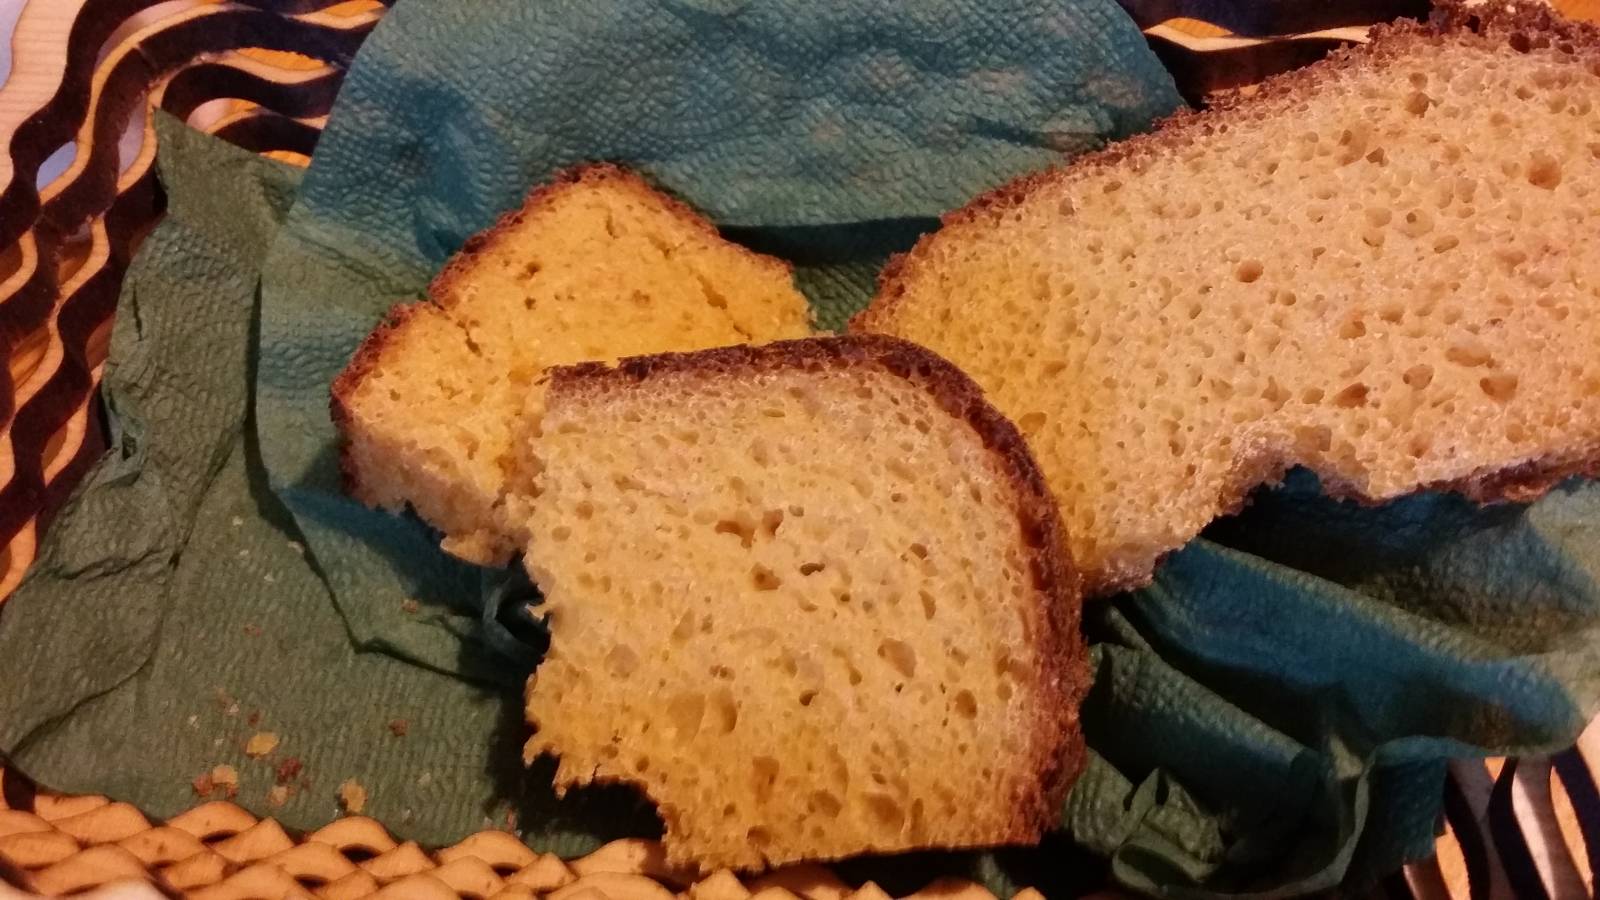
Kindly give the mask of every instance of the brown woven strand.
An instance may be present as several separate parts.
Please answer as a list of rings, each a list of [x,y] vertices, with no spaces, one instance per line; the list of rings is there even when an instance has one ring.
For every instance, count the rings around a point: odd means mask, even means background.
[[[100,448],[91,411],[122,273],[139,240],[161,213],[153,172],[154,136],[148,125],[151,107],[158,104],[184,116],[206,100],[233,97],[270,105],[275,110],[244,110],[221,124],[226,137],[255,149],[304,153],[315,140],[346,63],[379,18],[382,7],[295,16],[225,2],[180,10],[130,32],[102,54],[71,53],[64,71],[43,85],[7,83],[7,89],[50,95],[41,112],[5,138],[14,171],[0,193],[0,229],[15,234],[13,249],[0,255],[0,602],[12,591],[35,554],[43,523],[87,470]],[[77,153],[69,170],[35,193],[33,185],[39,163],[62,135],[70,136]],[[250,60],[230,51],[257,45],[297,50],[317,57],[312,69],[291,69]],[[135,165],[120,172],[116,143],[134,115],[145,119],[145,144]],[[78,7],[86,16],[108,5],[106,0],[53,0],[68,14]],[[330,7],[338,0],[294,0],[284,8]],[[89,242],[72,239],[86,225]],[[77,105],[62,100],[68,94],[81,94]]]
[[[381,897],[430,898],[549,898],[553,900],[670,900],[680,895],[698,900],[796,900],[887,900],[887,895],[872,882],[853,889],[822,865],[793,865],[746,881],[724,869],[698,881],[667,865],[660,843],[636,839],[617,840],[582,858],[569,861],[532,851],[508,831],[483,831],[431,854],[412,842],[397,842],[378,821],[362,816],[346,816],[296,841],[273,818],[260,819],[229,801],[211,801],[197,806],[164,823],[152,823],[132,806],[102,797],[67,797],[43,793],[31,797],[31,811],[11,808],[0,798],[0,861],[20,873],[20,888],[55,897],[127,881],[142,881],[195,900],[275,900],[304,897],[350,900]],[[972,882],[944,878],[910,896],[922,900],[995,900],[990,892]],[[1016,896],[1022,900],[1041,900],[1037,891],[1025,890]]]

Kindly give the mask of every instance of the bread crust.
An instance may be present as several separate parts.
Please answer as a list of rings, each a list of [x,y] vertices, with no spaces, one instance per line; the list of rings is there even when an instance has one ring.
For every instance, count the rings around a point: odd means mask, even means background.
[[[417,315],[423,311],[426,303],[396,304],[390,308],[378,325],[361,343],[347,365],[332,382],[330,390],[330,416],[339,435],[339,464],[342,486],[345,492],[364,502],[368,502],[353,451],[350,434],[354,424],[353,400],[361,385],[379,366],[387,348],[400,340]]]
[[[663,207],[684,224],[712,239],[720,236],[714,224],[682,201],[657,188],[635,172],[611,163],[590,163],[559,171],[551,181],[532,190],[519,207],[503,213],[492,226],[470,237],[430,282],[425,299],[392,307],[371,334],[359,345],[345,369],[334,379],[330,391],[330,416],[339,434],[339,465],[344,492],[369,503],[360,468],[353,457],[349,435],[355,398],[366,378],[379,368],[388,348],[401,341],[408,325],[426,304],[448,312],[455,304],[458,283],[470,278],[480,256],[497,245],[531,216],[573,190],[605,186],[635,193],[643,203]],[[756,261],[792,277],[792,264],[729,242],[731,246]]]
[[[1566,19],[1545,5],[1521,1],[1470,6],[1463,0],[1438,0],[1428,22],[1403,20],[1373,27],[1369,43],[1336,51],[1323,60],[1263,81],[1251,95],[1226,96],[1204,111],[1180,110],[1149,131],[1073,159],[1067,163],[1021,177],[984,194],[941,218],[942,228],[921,238],[910,250],[891,259],[880,274],[876,296],[846,325],[849,333],[873,333],[887,328],[905,299],[907,282],[930,257],[930,246],[937,241],[958,240],[965,229],[984,229],[1042,188],[1100,175],[1113,168],[1131,169],[1135,177],[1143,161],[1181,151],[1196,141],[1236,122],[1264,118],[1345,73],[1384,66],[1424,45],[1472,36],[1503,43],[1516,52],[1552,47],[1600,65],[1600,26]],[[1600,441],[1590,437],[1584,446],[1500,467],[1484,467],[1462,478],[1419,484],[1413,490],[1457,492],[1479,503],[1527,502],[1538,498],[1568,477],[1600,475]],[[1328,495],[1370,506],[1400,497],[1369,495],[1336,465],[1296,451],[1293,446],[1247,446],[1244,442],[1217,501],[1217,517],[1238,513],[1248,505],[1250,492],[1262,485],[1277,484],[1297,464],[1317,473]],[[1143,587],[1153,581],[1153,567],[1086,574],[1086,589],[1095,597]]]
[[[775,342],[758,347],[738,346],[687,353],[668,353],[623,359],[614,366],[594,362],[553,369],[549,376],[550,394],[603,390],[615,384],[636,384],[652,378],[676,374],[703,378],[738,377],[761,371],[877,368],[907,381],[932,396],[941,409],[971,427],[1001,466],[1019,501],[1018,515],[1037,592],[1047,599],[1038,619],[1043,626],[1037,642],[1040,670],[1026,786],[1013,801],[1011,823],[999,843],[1033,843],[1059,824],[1061,808],[1069,789],[1086,764],[1086,748],[1078,721],[1080,704],[1090,685],[1087,647],[1080,630],[1082,584],[1067,552],[1057,505],[1017,428],[985,399],[980,388],[961,370],[931,351],[907,341],[883,335],[850,335]]]
[[[678,198],[651,184],[637,172],[612,163],[601,162],[580,165],[558,172],[551,181],[532,190],[519,207],[502,214],[492,226],[470,237],[427,286],[430,299],[447,309],[452,305],[457,283],[470,275],[478,256],[494,247],[526,219],[572,190],[603,185],[635,193],[643,202],[662,206],[682,223],[711,238],[719,238],[720,234],[715,224]],[[787,261],[762,254],[730,242],[739,251],[764,265],[792,276],[793,266]]]

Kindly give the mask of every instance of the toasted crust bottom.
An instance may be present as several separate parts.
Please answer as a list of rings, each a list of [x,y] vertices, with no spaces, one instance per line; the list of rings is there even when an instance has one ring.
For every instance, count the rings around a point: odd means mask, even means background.
[[[1011,826],[996,844],[1033,843],[1059,824],[1060,810],[1066,794],[1086,765],[1087,751],[1079,724],[1079,706],[1091,682],[1086,644],[1081,633],[1080,579],[1069,557],[1056,504],[1018,429],[985,399],[980,388],[961,370],[931,351],[905,340],[881,335],[852,335],[776,342],[758,347],[738,346],[687,353],[670,353],[624,359],[613,366],[593,362],[551,370],[548,397],[556,403],[560,395],[602,392],[672,374],[730,378],[760,371],[876,368],[901,378],[932,396],[943,411],[970,426],[1001,464],[1019,502],[1017,514],[1036,588],[1047,601],[1039,620],[1047,626],[1037,638],[1042,669],[1038,674],[1039,693],[1029,769],[1036,788],[1018,797]]]
[[[893,333],[897,309],[906,301],[907,285],[931,260],[931,243],[958,239],[968,229],[986,229],[1045,187],[1092,175],[1110,168],[1177,153],[1236,120],[1316,91],[1333,75],[1352,69],[1380,68],[1425,46],[1468,34],[1500,41],[1516,52],[1555,47],[1567,54],[1582,55],[1600,66],[1600,27],[1567,19],[1543,4],[1520,1],[1472,5],[1464,0],[1439,0],[1428,22],[1401,21],[1372,28],[1370,43],[1337,51],[1322,61],[1266,80],[1252,94],[1225,97],[1204,111],[1180,110],[1150,131],[1000,186],[942,217],[942,228],[920,239],[910,250],[891,259],[880,274],[877,295],[846,326],[849,333]],[[1584,445],[1504,467],[1484,467],[1465,477],[1416,485],[1414,491],[1454,491],[1482,504],[1534,501],[1564,480],[1577,476],[1600,476],[1600,442],[1586,441]],[[1403,495],[1369,495],[1339,468],[1305,460],[1291,447],[1255,447],[1241,450],[1235,470],[1217,497],[1217,517],[1238,513],[1248,504],[1250,492],[1260,486],[1278,484],[1292,467],[1304,464],[1318,475],[1329,496],[1375,506]],[[1152,566],[1083,572],[1087,594],[1097,596],[1144,587],[1154,579]]]

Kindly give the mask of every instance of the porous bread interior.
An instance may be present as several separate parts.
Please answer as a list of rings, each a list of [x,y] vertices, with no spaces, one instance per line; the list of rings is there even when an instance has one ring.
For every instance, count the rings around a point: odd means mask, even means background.
[[[913,848],[988,845],[1038,839],[1025,811],[1039,808],[1042,772],[1063,752],[1060,710],[1077,699],[1053,691],[1051,668],[1079,663],[1045,659],[1050,598],[1035,585],[1012,476],[969,424],[945,412],[928,392],[880,367],[796,369],[655,375],[643,385],[562,383],[558,371],[531,453],[539,460],[539,494],[528,507],[529,569],[543,594],[552,645],[530,683],[527,712],[536,729],[526,754],[559,754],[558,787],[617,780],[637,782],[660,808],[672,859],[736,868]]]
[[[1379,501],[1432,485],[1453,485],[1482,498],[1504,492],[1489,479],[1497,470],[1578,470],[1600,455],[1600,255],[1590,249],[1600,186],[1600,46],[1504,30],[1427,32],[1399,25],[1367,48],[1294,76],[1230,110],[1195,117],[1083,165],[1036,178],[963,213],[913,251],[852,329],[892,333],[924,344],[962,366],[1021,428],[1060,502],[1071,552],[1093,593],[1144,582],[1159,558],[1241,503],[1248,489],[1301,462],[1318,471],[1332,491]]]
[[[446,535],[445,549],[477,562],[503,563],[517,543],[498,520],[498,506],[507,487],[522,480],[511,451],[515,425],[542,372],[551,365],[796,337],[810,333],[809,310],[786,265],[723,241],[711,226],[648,187],[635,176],[610,167],[597,167],[534,194],[525,208],[499,224],[479,246],[469,245],[433,285],[430,302],[412,306],[378,343],[346,399],[347,466],[357,498],[395,512],[408,505]]]

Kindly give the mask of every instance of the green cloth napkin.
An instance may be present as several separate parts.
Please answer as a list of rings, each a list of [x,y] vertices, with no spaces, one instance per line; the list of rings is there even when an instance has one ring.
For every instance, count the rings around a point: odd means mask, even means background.
[[[1308,473],[1297,472],[1281,490],[1260,493],[1249,513],[1225,520],[1162,566],[1152,587],[1090,609],[1097,674],[1083,717],[1095,760],[1067,803],[1067,824],[1079,839],[1112,857],[1112,874],[1129,886],[1173,896],[1260,892],[1273,895],[1330,888],[1343,878],[1372,879],[1430,851],[1442,793],[1443,763],[1447,758],[1548,752],[1569,745],[1600,707],[1600,485],[1573,483],[1530,506],[1479,507],[1453,495],[1419,495],[1373,510],[1325,499]]]
[[[168,196],[168,215],[142,247],[124,282],[103,389],[111,424],[110,450],[60,513],[27,580],[0,612],[0,751],[25,773],[58,790],[107,794],[165,818],[199,802],[192,780],[225,763],[239,772],[237,803],[300,828],[318,827],[338,815],[338,787],[351,778],[368,790],[366,810],[406,836],[442,846],[481,828],[517,820],[532,844],[572,855],[597,847],[596,821],[621,834],[654,834],[655,816],[626,791],[599,792],[557,803],[548,786],[553,766],[523,770],[519,683],[488,657],[464,660],[460,676],[447,676],[380,653],[356,653],[330,600],[328,585],[286,508],[271,494],[251,420],[260,266],[296,190],[299,173],[188,129],[164,114],[158,123],[159,173]],[[443,599],[423,597],[408,615],[422,628],[453,621]],[[262,759],[246,755],[246,743],[257,733],[276,734],[278,745]],[[290,792],[282,807],[268,803],[269,791],[281,782]],[[478,576],[465,572],[457,590],[476,595]],[[487,668],[497,679],[472,678]]]

